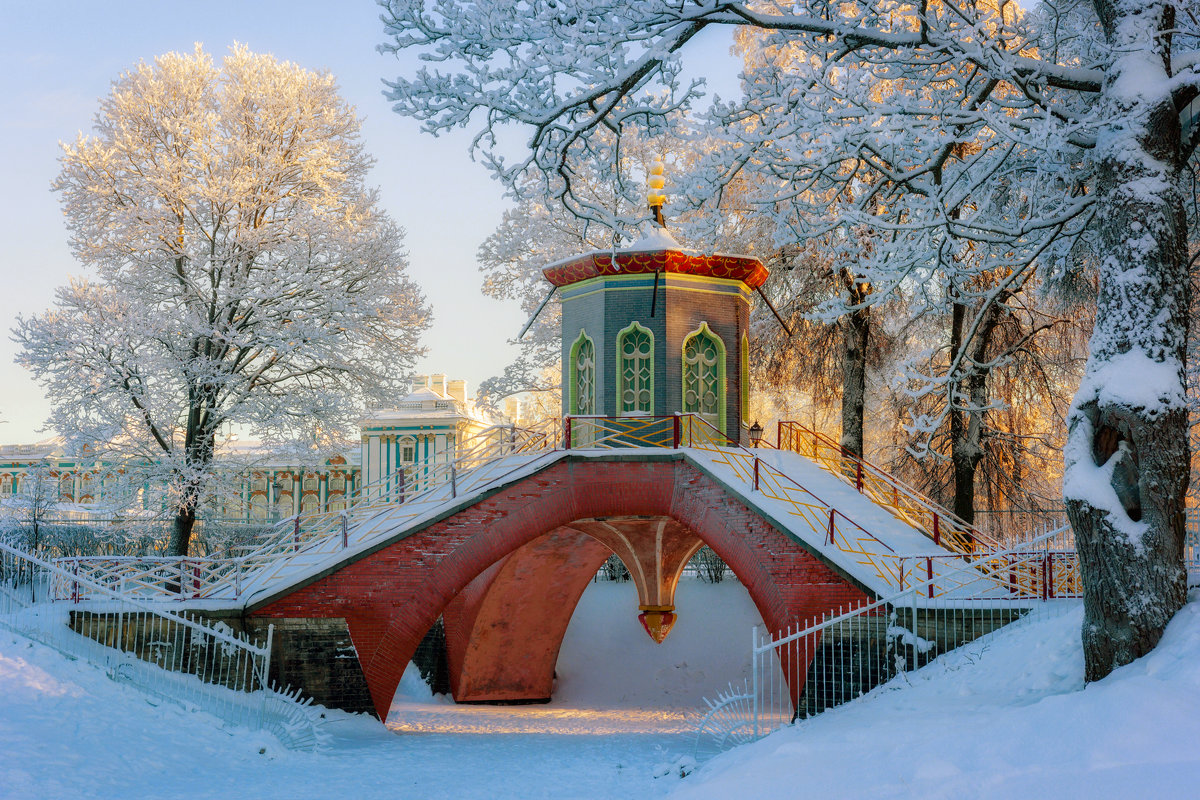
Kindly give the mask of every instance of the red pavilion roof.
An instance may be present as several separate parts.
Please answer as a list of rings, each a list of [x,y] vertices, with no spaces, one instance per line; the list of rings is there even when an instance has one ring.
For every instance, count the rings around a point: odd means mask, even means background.
[[[599,276],[661,272],[701,276],[742,281],[751,289],[761,287],[768,276],[767,268],[757,259],[749,256],[718,255],[705,255],[672,249],[660,249],[647,251],[618,251],[614,254],[609,251],[588,253],[547,267],[542,272],[553,285],[561,287]]]

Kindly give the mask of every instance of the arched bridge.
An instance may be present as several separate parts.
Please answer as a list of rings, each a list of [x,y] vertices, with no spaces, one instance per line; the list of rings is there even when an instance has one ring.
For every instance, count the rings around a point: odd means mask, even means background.
[[[779,443],[795,452],[751,450],[735,446],[694,417],[576,418],[552,433],[506,429],[455,460],[367,490],[351,513],[295,521],[283,526],[244,558],[229,560],[77,560],[90,578],[178,598],[247,629],[275,622],[282,649],[274,670],[324,703],[386,715],[404,669],[439,616],[444,622],[452,692],[458,701],[503,702],[548,700],[561,639],[581,594],[604,560],[617,553],[632,574],[646,631],[660,642],[675,618],[675,587],[688,558],[706,544],[730,566],[771,630],[820,619],[844,607],[944,574],[938,594],[960,592],[957,566],[989,547],[979,534],[867,463],[828,453],[829,443],[798,427],[780,427]],[[1016,572],[990,589],[998,602],[1031,591],[1030,583],[1046,577]],[[803,677],[804,665],[791,665],[784,674]],[[703,615],[704,609],[683,609],[677,613]]]

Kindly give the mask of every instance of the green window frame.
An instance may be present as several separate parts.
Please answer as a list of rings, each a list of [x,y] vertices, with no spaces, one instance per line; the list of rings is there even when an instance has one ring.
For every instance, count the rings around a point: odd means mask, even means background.
[[[684,339],[682,346],[682,412],[696,414],[724,433],[726,426],[726,349],[722,339],[704,323]]]
[[[749,425],[750,407],[750,391],[749,346],[748,333],[744,332],[741,338],[739,371],[740,383],[740,407],[741,425],[744,427]]]
[[[571,348],[569,355],[568,414],[573,415],[591,415],[596,413],[596,363],[594,342],[582,328]]]
[[[616,403],[618,415],[637,414],[654,415],[654,336],[651,330],[635,321],[619,332],[616,338],[617,372],[617,388]]]

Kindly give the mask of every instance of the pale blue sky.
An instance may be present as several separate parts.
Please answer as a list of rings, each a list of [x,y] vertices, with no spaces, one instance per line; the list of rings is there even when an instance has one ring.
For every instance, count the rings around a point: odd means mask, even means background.
[[[472,389],[511,358],[514,350],[504,342],[518,331],[525,319],[517,307],[482,297],[474,252],[499,221],[505,205],[499,186],[467,154],[468,137],[464,133],[438,138],[420,132],[416,123],[393,113],[383,96],[381,80],[414,68],[415,58],[378,55],[375,48],[383,39],[378,7],[370,0],[223,2],[16,2],[0,0],[0,251],[0,328],[0,443],[28,442],[48,435],[39,431],[49,406],[27,372],[11,363],[16,350],[7,333],[19,313],[37,313],[49,306],[54,289],[80,270],[69,252],[57,197],[47,188],[57,172],[58,143],[88,129],[99,98],[107,93],[111,81],[138,61],[171,50],[190,51],[197,40],[219,58],[234,41],[314,69],[327,69],[337,77],[344,97],[365,117],[364,142],[378,162],[370,182],[380,187],[385,208],[407,229],[411,273],[433,305],[435,321],[425,341],[430,353],[417,367],[468,379]],[[693,61],[706,71],[722,66],[720,94],[731,94],[736,73],[725,32],[700,42]]]

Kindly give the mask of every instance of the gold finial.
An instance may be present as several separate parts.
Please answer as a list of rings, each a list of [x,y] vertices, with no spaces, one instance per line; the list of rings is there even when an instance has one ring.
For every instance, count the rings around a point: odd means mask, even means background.
[[[647,199],[648,205],[654,216],[654,220],[662,227],[666,227],[662,211],[667,196],[662,191],[665,185],[663,160],[657,156],[651,164],[647,181],[648,188]]]

